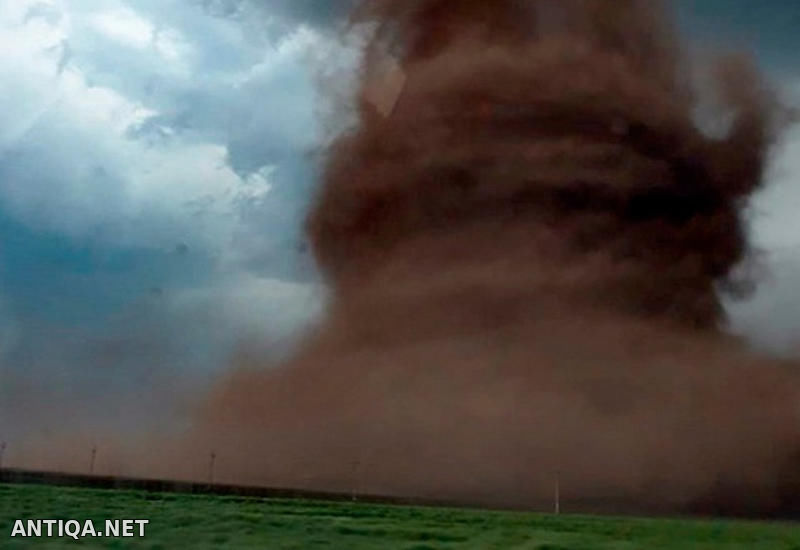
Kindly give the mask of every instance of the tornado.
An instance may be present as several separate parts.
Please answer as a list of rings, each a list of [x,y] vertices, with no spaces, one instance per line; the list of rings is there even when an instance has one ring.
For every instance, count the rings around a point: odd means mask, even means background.
[[[203,440],[227,451],[228,468],[237,481],[500,506],[538,506],[550,499],[555,481],[572,510],[783,514],[800,512],[800,391],[798,363],[760,357],[727,332],[720,296],[746,288],[738,273],[751,258],[743,212],[751,195],[763,185],[765,167],[786,123],[785,111],[748,56],[729,56],[712,65],[694,66],[682,47],[667,5],[651,0],[369,0],[353,8],[350,30],[367,36],[353,104],[356,123],[341,133],[325,152],[319,191],[306,223],[311,248],[332,296],[324,319],[289,362],[274,368],[251,361],[218,383],[197,421]]]

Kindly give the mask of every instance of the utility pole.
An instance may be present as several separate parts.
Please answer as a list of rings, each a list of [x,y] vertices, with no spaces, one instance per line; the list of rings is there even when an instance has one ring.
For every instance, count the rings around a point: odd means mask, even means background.
[[[89,474],[92,475],[94,474],[95,461],[97,452],[97,447],[93,445],[91,452]]]
[[[353,463],[353,484],[352,488],[351,497],[352,501],[357,501],[358,496],[359,478],[360,460],[356,459]]]
[[[0,470],[4,469],[3,468],[3,460],[5,451],[7,446],[5,441],[1,441],[3,442],[0,442]]]
[[[560,479],[560,472],[556,472],[555,479],[554,512],[556,515],[560,515],[561,509],[561,494]]]
[[[209,485],[213,485],[214,481],[214,474],[216,458],[216,454],[213,450],[210,454],[209,469],[209,476],[208,474]]]

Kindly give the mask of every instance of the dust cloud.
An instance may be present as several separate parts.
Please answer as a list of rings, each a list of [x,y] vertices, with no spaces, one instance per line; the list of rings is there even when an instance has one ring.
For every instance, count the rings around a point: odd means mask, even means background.
[[[642,510],[774,513],[797,510],[800,437],[798,364],[761,359],[722,331],[725,319],[718,295],[748,286],[734,275],[749,253],[742,213],[749,196],[761,186],[766,162],[785,122],[775,95],[746,57],[727,57],[709,70],[702,98],[696,90],[697,70],[682,53],[666,7],[651,0],[479,0],[372,1],[354,10],[353,23],[373,32],[364,54],[356,126],[340,136],[327,153],[321,190],[307,224],[314,252],[333,293],[326,321],[291,362],[273,371],[246,364],[217,386],[203,413],[201,436],[228,450],[229,474],[250,482],[506,505],[533,505],[547,500],[558,475],[566,501]],[[374,82],[389,58],[404,75],[402,92],[376,109]],[[728,124],[722,136],[703,131],[696,114],[704,101]]]

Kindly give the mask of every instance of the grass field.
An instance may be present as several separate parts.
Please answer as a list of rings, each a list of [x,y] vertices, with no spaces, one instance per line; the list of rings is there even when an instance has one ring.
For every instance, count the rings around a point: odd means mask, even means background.
[[[241,498],[77,489],[46,486],[0,485],[0,548],[122,548],[171,549],[175,548],[332,549],[491,549],[564,550],[615,549],[693,549],[800,550],[800,525],[750,522],[605,518],[562,515],[558,517],[526,513],[404,507],[350,503],[245,499]],[[10,537],[14,519],[93,519],[99,527],[107,519],[150,519],[145,538],[110,539],[90,538],[76,542],[70,539],[27,539]]]

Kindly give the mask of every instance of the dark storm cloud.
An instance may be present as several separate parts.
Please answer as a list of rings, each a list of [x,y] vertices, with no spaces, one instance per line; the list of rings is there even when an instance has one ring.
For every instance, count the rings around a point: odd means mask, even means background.
[[[703,37],[701,42],[708,45],[709,41],[716,42],[731,42],[755,52],[769,68],[797,74],[796,57],[794,53],[800,45],[800,35],[796,31],[800,18],[800,3],[792,0],[678,0],[676,4],[686,29],[690,34]]]
[[[284,24],[291,26],[298,24],[304,24],[320,28],[328,27],[343,19],[347,14],[350,8],[356,0],[186,0],[198,7],[206,14],[214,17],[227,18],[242,21],[258,16],[281,19]]]
[[[255,4],[263,8],[275,16],[284,17],[288,20],[322,26],[329,25],[345,17],[355,0],[251,0]]]

